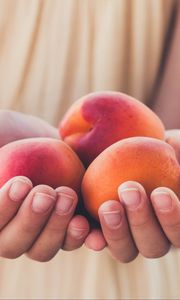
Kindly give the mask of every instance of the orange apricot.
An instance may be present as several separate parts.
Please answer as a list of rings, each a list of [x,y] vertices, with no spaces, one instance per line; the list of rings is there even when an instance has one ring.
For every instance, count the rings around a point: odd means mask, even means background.
[[[180,166],[177,160],[174,149],[170,145],[163,141],[157,139],[145,137],[131,137],[133,138],[128,138],[115,143],[103,151],[91,164],[88,168],[83,178],[82,185],[82,193],[84,201],[84,204],[87,210],[94,218],[98,219],[98,209],[102,203],[108,200],[118,200],[118,189],[119,185],[126,181],[136,181],[143,185],[149,197],[153,189],[162,186],[167,187],[173,190],[180,199]]]

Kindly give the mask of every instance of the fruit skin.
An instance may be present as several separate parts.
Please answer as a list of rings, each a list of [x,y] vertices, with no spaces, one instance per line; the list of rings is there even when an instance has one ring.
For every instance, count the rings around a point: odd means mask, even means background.
[[[0,148],[0,188],[11,178],[15,176],[20,176],[20,175],[28,177],[32,182],[34,186],[41,184],[46,184],[54,188],[61,186],[68,186],[74,189],[78,194],[80,191],[80,187],[83,175],[85,170],[83,165],[77,156],[70,147],[60,140],[52,138],[28,138],[12,142]]]
[[[92,163],[88,168],[84,176],[82,183],[82,193],[86,209],[94,218],[98,219],[98,209],[102,203],[108,200],[118,200],[118,189],[119,185],[126,181],[136,181],[143,185],[149,197],[154,189],[161,186],[167,187],[173,190],[180,199],[180,166],[176,158],[173,148],[165,142],[157,139],[144,137],[133,137],[118,142],[112,145],[102,152]]]
[[[87,166],[105,149],[112,144],[125,138],[136,136],[143,136],[152,137],[164,140],[164,127],[161,121],[156,114],[141,102],[125,94],[118,92],[107,91],[103,92],[99,92],[88,94],[74,103],[67,112],[59,125],[59,129],[60,135],[65,142],[71,146],[81,159],[85,166]]]

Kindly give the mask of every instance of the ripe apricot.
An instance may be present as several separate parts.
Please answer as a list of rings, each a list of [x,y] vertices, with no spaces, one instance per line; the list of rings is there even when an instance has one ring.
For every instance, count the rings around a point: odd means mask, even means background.
[[[156,114],[145,105],[139,101],[125,94],[118,92],[106,91],[104,92],[98,92],[87,95],[75,102],[70,108],[65,115],[59,126],[59,131],[62,138],[65,142],[71,146],[81,159],[85,166],[87,166],[105,149],[114,143],[125,138],[136,136],[146,136],[164,140],[164,127],[161,121]]]
[[[145,137],[134,137],[125,139],[113,144],[102,152],[91,164],[88,168],[83,178],[82,185],[82,193],[85,206],[88,211],[94,218],[98,219],[98,209],[102,203],[108,200],[118,200],[118,189],[119,185],[126,181],[136,181],[143,185],[148,195],[149,196],[154,189],[161,186],[167,187],[171,189],[180,197],[180,166],[177,160],[174,149],[170,145],[163,141],[157,139]]]
[[[51,138],[29,138],[12,142],[0,148],[0,188],[11,178],[15,176],[27,176],[32,181],[33,185],[46,184],[54,188],[64,185],[73,188],[78,194],[80,191],[81,182],[85,170],[83,165],[77,156],[70,147],[60,140]]]

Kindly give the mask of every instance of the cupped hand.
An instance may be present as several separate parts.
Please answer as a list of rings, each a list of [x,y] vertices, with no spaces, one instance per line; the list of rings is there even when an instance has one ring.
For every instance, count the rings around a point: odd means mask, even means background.
[[[148,198],[144,189],[139,183],[131,181],[122,184],[119,188],[118,192],[120,201],[110,200],[102,204],[99,210],[99,214],[102,231],[112,256],[121,262],[131,262],[140,253],[147,258],[158,258],[165,255],[169,250],[172,245],[180,249],[180,202],[179,200],[172,190],[164,187],[159,187],[152,192],[150,199]],[[86,238],[86,245],[95,250],[97,242],[97,237],[92,233]]]
[[[0,257],[15,258],[25,253],[34,260],[43,261],[49,261],[60,249],[71,250],[79,248],[84,242],[89,230],[89,225],[85,217],[78,215],[74,216],[75,209],[78,201],[76,193],[71,189],[67,187],[60,187],[55,190],[48,186],[44,185],[33,187],[31,181],[25,177],[20,176],[10,179],[0,190]],[[58,138],[58,130],[44,121],[36,117],[26,115],[18,112],[7,110],[0,110],[0,146],[19,139],[33,137],[49,137]]]
[[[76,193],[71,189],[67,187],[60,187],[55,190],[48,186],[44,185],[40,185],[33,188],[31,181],[27,177],[18,176],[20,177],[15,177],[9,181],[1,188],[0,193],[0,256],[7,258],[16,258],[25,253],[32,259],[43,262],[48,261],[61,249],[69,251],[79,248],[83,243],[89,232],[89,225],[87,221],[84,217],[79,215],[73,216],[78,201]]]
[[[173,191],[165,187],[160,187],[154,190],[149,198],[147,196],[143,186],[136,182],[130,181],[122,184],[118,190],[119,200],[121,201],[110,200],[102,204],[99,210],[99,215],[102,231],[98,229],[98,233],[93,231],[88,236],[86,239],[86,246],[94,250],[97,250],[97,246],[104,237],[110,252],[114,258],[122,262],[129,262],[135,259],[139,253],[147,258],[156,258],[166,255],[172,246],[180,249],[180,202],[179,200]],[[180,163],[180,130],[168,130],[166,133],[166,140],[174,149],[178,160]]]

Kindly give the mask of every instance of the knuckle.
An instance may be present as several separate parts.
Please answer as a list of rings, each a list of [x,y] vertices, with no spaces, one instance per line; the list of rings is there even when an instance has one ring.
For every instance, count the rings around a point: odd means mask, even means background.
[[[110,232],[106,234],[106,239],[110,245],[111,243],[115,244],[114,243],[118,245],[123,242],[127,239],[127,233],[120,232],[122,233],[120,235],[119,232]]]
[[[130,226],[135,229],[141,229],[143,227],[149,226],[147,225],[150,223],[150,219],[147,215],[145,218],[141,218],[137,219],[130,223]]]
[[[65,236],[66,238],[67,232],[67,224],[61,223],[62,224],[57,225],[59,224],[49,224],[47,225],[46,236],[48,236],[52,239],[50,240],[56,241],[56,244],[57,242],[59,246],[63,243]]]
[[[48,229],[49,234],[55,235],[61,237],[59,236],[65,235],[68,227],[68,222],[69,220],[67,216],[64,217],[66,218],[61,218],[61,222],[59,223],[55,222],[51,222],[51,224],[49,224]]]
[[[133,248],[134,250],[134,244],[131,239],[130,235],[128,235],[124,233],[122,233],[121,235],[122,236],[116,235],[110,237],[109,235],[109,240],[106,236],[106,240],[109,246],[112,248],[116,250],[116,252],[119,251],[125,247],[127,250],[129,246],[130,247],[128,251],[126,252],[132,251]]]
[[[111,235],[107,235],[106,238],[106,239],[109,243],[113,242],[111,243],[118,243],[122,240],[119,236],[115,235],[109,236]]]
[[[29,223],[25,221],[26,222],[22,222],[21,227],[22,232],[26,234],[30,234],[35,232],[36,230],[37,232],[37,224],[32,222],[33,223]]]

